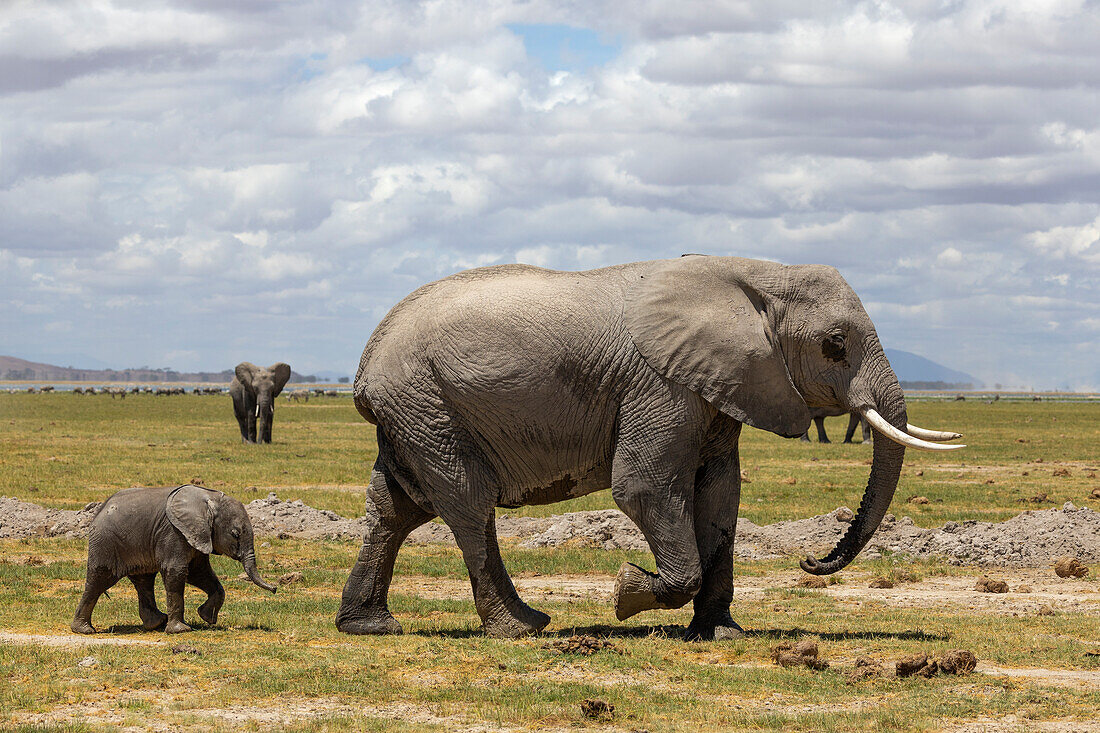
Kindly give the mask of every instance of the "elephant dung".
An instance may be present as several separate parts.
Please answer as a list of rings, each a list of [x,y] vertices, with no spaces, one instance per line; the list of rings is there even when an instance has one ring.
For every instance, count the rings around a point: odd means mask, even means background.
[[[926,653],[924,653],[902,658],[895,663],[896,675],[901,678],[917,675],[929,678],[935,675],[938,670],[938,665],[934,660],[930,661]]]
[[[612,651],[619,652],[609,640],[586,635],[574,635],[565,639],[559,639],[553,640],[544,645],[543,648],[556,650],[561,653],[566,653],[590,656],[598,651],[606,649]]]
[[[291,571],[293,572],[286,573],[279,577],[279,584],[284,585],[298,582],[303,579],[303,574],[298,571]]]
[[[957,649],[946,652],[938,661],[938,666],[941,671],[946,674],[967,674],[975,670],[978,661],[974,653],[968,650]]]
[[[869,584],[869,588],[889,589],[894,587],[894,582],[888,578],[882,577],[875,577]]]
[[[987,593],[1007,593],[1009,590],[1007,583],[1003,581],[990,579],[986,576],[982,576],[976,583],[975,590]]]
[[[613,719],[614,715],[615,706],[603,700],[597,699],[583,699],[580,704],[581,714],[587,719],[603,721],[609,721]]]
[[[827,662],[819,658],[818,644],[812,640],[808,639],[795,644],[787,643],[779,644],[771,650],[771,657],[776,664],[783,667],[804,666],[812,670],[819,671],[827,669],[829,666]]]
[[[818,576],[809,576],[801,579],[796,583],[796,587],[819,589],[827,587],[828,583],[826,579]]]
[[[1057,560],[1054,566],[1055,573],[1062,578],[1081,578],[1088,575],[1089,569],[1080,562],[1077,558],[1068,555],[1062,557]]]

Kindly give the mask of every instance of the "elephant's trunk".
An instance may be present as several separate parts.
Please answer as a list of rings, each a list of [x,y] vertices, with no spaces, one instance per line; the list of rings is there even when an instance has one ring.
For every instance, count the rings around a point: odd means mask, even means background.
[[[274,405],[274,399],[269,396],[265,400],[262,396],[257,403],[257,428],[256,432],[257,438],[257,442],[270,443],[271,439]]]
[[[816,575],[832,574],[842,569],[855,559],[870,540],[887,512],[898,483],[906,448],[892,440],[876,438],[873,444],[873,462],[864,495],[853,522],[832,551],[825,557],[819,560],[809,557],[800,563],[803,570]],[[850,401],[853,409],[872,407],[892,426],[904,430],[907,423],[905,399],[900,385],[884,355],[873,360],[869,388],[862,390],[854,383]],[[860,397],[860,392],[867,394],[866,398]]]
[[[277,590],[277,586],[272,585],[263,580],[257,569],[254,553],[251,549],[245,553],[241,559],[242,564],[249,580],[262,589],[275,593]]]

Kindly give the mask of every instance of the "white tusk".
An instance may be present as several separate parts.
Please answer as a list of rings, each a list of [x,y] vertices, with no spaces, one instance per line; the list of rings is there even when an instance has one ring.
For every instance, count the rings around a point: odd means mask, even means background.
[[[961,434],[953,432],[943,432],[924,429],[907,423],[906,428],[906,432],[915,437],[929,441],[940,442],[953,440],[962,438]]]
[[[872,427],[885,436],[904,446],[925,450],[940,451],[948,451],[967,447],[961,444],[946,445],[925,441],[901,431],[890,424],[876,411],[871,408],[862,408],[860,412]]]
[[[255,416],[257,417],[259,416],[260,408],[258,403],[256,406],[255,412]]]

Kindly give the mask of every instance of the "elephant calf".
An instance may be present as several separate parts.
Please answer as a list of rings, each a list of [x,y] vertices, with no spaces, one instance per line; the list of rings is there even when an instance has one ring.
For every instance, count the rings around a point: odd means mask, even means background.
[[[138,610],[144,628],[148,630],[163,628],[168,633],[178,633],[192,630],[183,620],[183,586],[188,583],[206,592],[209,598],[197,609],[203,621],[214,625],[224,600],[224,590],[209,562],[210,553],[225,555],[241,562],[250,580],[258,586],[273,593],[277,589],[263,580],[256,569],[251,522],[244,507],[239,501],[220,492],[193,485],[184,485],[174,488],[133,488],[119,491],[105,501],[93,519],[89,529],[89,548],[85,589],[71,626],[75,633],[94,634],[91,616],[98,597],[124,577],[129,577],[138,593]],[[167,615],[157,608],[153,588],[156,572],[161,572],[166,592]]]

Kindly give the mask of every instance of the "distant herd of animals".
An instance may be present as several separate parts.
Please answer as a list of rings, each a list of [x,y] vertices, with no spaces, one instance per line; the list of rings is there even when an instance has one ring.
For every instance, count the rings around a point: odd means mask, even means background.
[[[743,424],[790,438],[804,436],[815,420],[824,443],[823,417],[851,413],[848,440],[861,420],[876,433],[869,477],[858,511],[836,546],[823,557],[801,560],[802,569],[816,576],[838,572],[857,557],[885,517],[900,477],[905,449],[956,451],[959,433],[928,430],[908,423],[904,393],[859,298],[835,269],[821,265],[792,266],[741,258],[688,255],[681,258],[632,263],[583,272],[560,272],[522,265],[501,265],[462,272],[423,286],[393,307],[366,343],[353,387],[354,406],[376,429],[378,452],[368,486],[363,544],[343,590],[334,623],[348,634],[397,634],[403,630],[388,608],[387,597],[398,550],[411,531],[438,516],[450,527],[464,558],[484,633],[513,638],[541,631],[551,618],[521,600],[503,564],[496,535],[495,508],[554,503],[609,488],[616,504],[641,530],[656,560],[657,573],[627,562],[620,568],[612,596],[619,621],[645,610],[695,605],[686,640],[730,639],[744,633],[731,615],[733,546],[741,487],[738,445]],[[239,502],[221,493],[186,484],[172,489],[126,489],[104,503],[91,523],[86,589],[71,628],[89,634],[94,600],[123,576],[135,583],[143,626],[174,632],[189,630],[182,617],[182,587],[189,582],[208,593],[198,615],[213,624],[225,595],[208,563],[211,552],[237,558],[255,584],[273,590],[256,573],[252,528]],[[243,443],[269,443],[275,399],[289,380],[290,367],[281,362],[265,368],[242,362],[229,389]],[[151,583],[157,571],[164,577],[168,613],[156,609]]]

